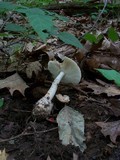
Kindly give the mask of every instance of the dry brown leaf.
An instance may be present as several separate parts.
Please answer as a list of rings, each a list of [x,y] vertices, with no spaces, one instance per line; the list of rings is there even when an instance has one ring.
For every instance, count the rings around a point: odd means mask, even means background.
[[[26,84],[22,78],[17,74],[19,73],[17,73],[13,74],[13,75],[6,78],[7,79],[0,80],[0,89],[4,88],[8,88],[12,96],[14,94],[12,93],[16,90],[18,90],[23,96],[24,94],[25,89],[29,87],[27,84],[26,86]]]
[[[51,160],[50,155],[49,157],[48,155],[47,160]]]
[[[114,116],[119,117],[120,115],[120,100],[118,99],[110,99],[110,104],[109,108],[110,108]]]
[[[57,94],[56,96],[59,101],[63,103],[68,103],[70,101],[70,97],[66,95]]]
[[[117,136],[120,136],[120,119],[119,121],[109,122],[106,123],[102,122],[96,122],[96,124],[102,128],[101,132],[102,132],[104,136],[110,135],[108,136],[110,136],[110,140],[114,143],[116,143],[116,140]]]
[[[116,55],[120,55],[120,41],[114,42],[109,41],[108,39],[104,37],[104,38],[101,49],[104,50],[108,50],[109,49],[110,50],[110,54],[114,55],[118,56]]]
[[[0,149],[0,160],[7,160],[8,155],[7,154],[5,151],[5,149],[1,151]]]
[[[73,160],[78,160],[78,155],[75,153],[73,153]]]
[[[114,43],[112,42],[111,41],[110,50],[114,55],[120,55],[120,41]]]
[[[106,50],[110,48],[110,41],[106,38],[104,36],[104,38],[101,49],[104,50]]]
[[[32,78],[33,72],[34,72],[36,76],[37,76],[40,71],[41,71],[42,67],[40,63],[38,62],[40,61],[34,61],[36,62],[32,62],[27,65],[26,72],[28,78]]]
[[[33,43],[30,42],[26,44],[26,50],[30,52],[32,52],[34,47]]]
[[[83,81],[83,85],[86,85],[87,88],[92,89],[94,94],[98,95],[104,93],[106,93],[108,97],[119,95],[120,95],[120,88],[119,90],[116,86],[112,85],[109,85],[111,86],[107,85],[103,86],[99,85],[89,82],[85,81],[84,83]]]

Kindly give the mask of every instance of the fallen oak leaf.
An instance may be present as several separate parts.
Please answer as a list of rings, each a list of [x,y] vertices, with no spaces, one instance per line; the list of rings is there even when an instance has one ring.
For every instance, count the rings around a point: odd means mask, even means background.
[[[110,140],[114,143],[116,143],[116,140],[117,136],[120,136],[120,120],[112,122],[105,122],[107,123],[103,122],[97,122],[95,123],[103,129],[101,131],[102,133],[105,137],[108,135],[110,136]]]
[[[25,89],[29,87],[25,82],[19,75],[20,74],[17,73],[13,74],[13,75],[6,78],[7,79],[0,80],[0,89],[7,88],[9,89],[11,95],[13,95],[13,93],[16,89],[17,90],[24,96],[24,93]]]

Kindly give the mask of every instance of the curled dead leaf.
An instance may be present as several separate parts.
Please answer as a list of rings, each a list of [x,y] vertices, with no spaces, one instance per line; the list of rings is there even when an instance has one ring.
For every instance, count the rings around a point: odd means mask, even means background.
[[[30,52],[32,52],[34,47],[33,43],[30,42],[26,44],[26,50]]]
[[[120,119],[119,121],[109,122],[104,123],[106,122],[96,122],[96,124],[102,128],[101,132],[102,132],[104,136],[110,135],[108,136],[110,136],[110,140],[114,143],[116,143],[116,140],[117,136],[120,136]]]
[[[56,96],[59,101],[63,103],[68,103],[70,100],[69,96],[65,95],[57,94]]]

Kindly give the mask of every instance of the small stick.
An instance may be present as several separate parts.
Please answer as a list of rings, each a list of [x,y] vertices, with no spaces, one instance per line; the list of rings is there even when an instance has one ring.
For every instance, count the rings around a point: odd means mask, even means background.
[[[45,133],[58,129],[58,127],[56,127],[46,130],[33,132],[25,132],[25,130],[20,134],[17,135],[13,137],[6,139],[0,139],[0,143],[1,143],[13,140],[19,138],[23,136],[33,135],[36,134]]]
[[[100,19],[100,18],[104,11],[107,5],[108,1],[109,0],[105,0],[103,8],[99,14],[97,18],[97,19],[92,27],[89,31],[89,32],[93,30],[97,24],[97,23]]]

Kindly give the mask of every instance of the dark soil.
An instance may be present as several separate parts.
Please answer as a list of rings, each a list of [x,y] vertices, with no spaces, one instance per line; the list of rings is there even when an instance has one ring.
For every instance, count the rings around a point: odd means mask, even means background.
[[[88,94],[89,99],[91,97],[97,100],[95,101],[88,99],[78,91],[72,88],[66,87],[65,88],[60,85],[59,88],[61,88],[61,93],[69,95],[71,100],[69,106],[77,110],[83,114],[85,119],[85,130],[86,142],[87,148],[83,154],[78,148],[71,145],[67,146],[63,146],[59,138],[57,124],[56,122],[51,122],[48,120],[37,120],[32,116],[31,112],[33,108],[35,101],[33,97],[28,97],[27,99],[23,97],[18,94],[11,96],[8,90],[0,90],[1,97],[4,97],[5,101],[4,107],[0,111],[0,150],[5,148],[8,155],[7,160],[47,160],[47,157],[50,156],[51,160],[73,160],[73,153],[77,154],[79,160],[120,160],[120,139],[117,137],[117,144],[112,144],[109,137],[105,137],[101,132],[99,127],[94,123],[98,121],[116,120],[116,119],[107,106],[107,103],[110,101],[104,96],[96,96],[91,93]],[[58,114],[60,105],[59,102],[55,101],[54,111],[53,111],[51,116],[55,118]]]

